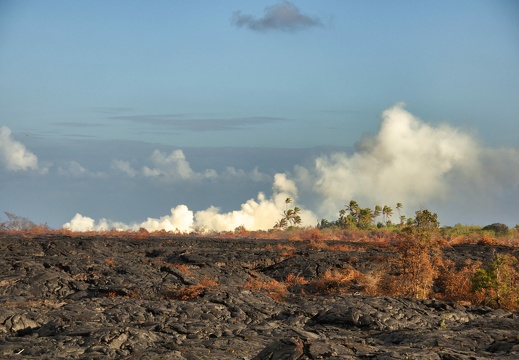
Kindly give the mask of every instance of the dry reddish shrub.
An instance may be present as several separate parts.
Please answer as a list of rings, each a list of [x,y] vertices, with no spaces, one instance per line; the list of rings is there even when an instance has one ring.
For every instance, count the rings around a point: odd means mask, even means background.
[[[321,239],[317,239],[319,240],[310,240],[308,246],[309,249],[316,250],[324,250],[328,249],[328,244],[324,241]]]
[[[396,253],[393,257],[389,257],[387,261],[390,268],[388,272],[380,283],[379,291],[383,294],[394,296],[401,296],[425,299],[429,297],[435,280],[439,273],[439,268],[442,264],[441,252],[439,246],[429,244],[411,239],[404,239],[396,244]]]
[[[357,280],[357,281],[362,287],[365,294],[374,296],[375,295],[381,295],[379,291],[380,286],[380,282],[382,278],[382,273],[379,271],[372,271],[366,274],[361,274]]]
[[[322,277],[313,280],[308,283],[309,292],[319,294],[343,293],[350,290],[352,285],[363,275],[360,272],[352,268],[346,269],[330,269],[326,270]]]
[[[288,292],[286,285],[279,282],[274,279],[268,280],[264,280],[257,278],[251,278],[248,282],[243,285],[244,289],[260,291],[264,292],[266,295],[279,302],[285,300]]]
[[[179,270],[185,274],[189,274],[190,272],[190,271],[187,265],[183,264],[171,263],[167,263],[167,266],[171,268],[174,268]]]
[[[474,294],[472,291],[472,283],[471,281],[476,271],[482,264],[480,261],[476,261],[466,260],[462,268],[457,268],[454,262],[449,260],[445,260],[440,274],[437,280],[439,285],[443,291],[436,296],[443,300],[466,304],[474,301]]]
[[[176,289],[166,291],[166,298],[179,300],[186,301],[195,298],[199,296],[205,292],[207,288],[217,287],[220,284],[206,276],[198,284],[194,285],[186,285]]]
[[[297,276],[293,274],[290,274],[286,277],[285,282],[288,287],[300,285],[304,285],[308,283],[308,281],[303,277]]]
[[[323,239],[323,236],[320,230],[316,228],[307,228],[300,234],[301,239],[306,240],[311,240],[315,241]]]
[[[484,245],[489,246],[496,245],[496,238],[493,236],[487,233],[484,233],[477,243],[479,245]]]
[[[185,301],[195,298],[202,294],[205,291],[206,287],[202,285],[198,284],[199,285],[193,285],[183,286],[177,289],[172,290],[167,292],[167,298]]]
[[[106,258],[105,260],[105,264],[112,267],[116,265],[116,263],[115,259],[111,258]]]
[[[354,246],[347,244],[334,244],[328,246],[328,250],[333,251],[352,252],[365,252],[365,248],[357,246],[354,247]]]
[[[199,281],[199,284],[207,288],[214,287],[220,286],[219,285],[219,283],[205,275],[203,279]]]

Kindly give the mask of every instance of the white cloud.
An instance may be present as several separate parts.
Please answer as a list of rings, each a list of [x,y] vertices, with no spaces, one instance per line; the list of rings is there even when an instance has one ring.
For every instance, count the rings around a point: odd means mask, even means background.
[[[256,182],[263,182],[271,180],[271,176],[261,172],[257,166],[249,172],[230,166],[227,167],[219,173],[213,169],[206,169],[200,172],[193,170],[183,151],[179,149],[175,150],[168,154],[155,149],[149,159],[151,164],[142,166],[141,171],[134,168],[129,161],[117,159],[113,159],[111,167],[112,169],[132,178],[139,176],[143,176],[147,178],[160,180],[166,182],[190,181],[195,180],[208,180],[213,181],[217,180],[226,181],[245,181],[250,180]]]
[[[216,170],[208,169],[201,173],[193,171],[182,150],[174,150],[168,155],[163,153],[159,150],[155,150],[150,157],[153,164],[153,167],[144,166],[142,171],[144,176],[158,178],[168,181],[177,180],[191,180],[209,178],[215,178],[217,175]]]
[[[135,177],[138,173],[131,165],[129,161],[119,160],[116,159],[112,161],[112,169],[117,170],[125,174],[130,177]]]
[[[106,174],[102,172],[92,172],[82,166],[79,162],[75,161],[69,161],[66,167],[58,167],[57,171],[59,175],[66,177],[75,178],[95,177],[96,178],[106,177]]]
[[[38,159],[36,155],[31,152],[20,142],[13,139],[11,135],[11,131],[8,127],[0,126],[0,160],[9,171],[15,171],[38,170]]]

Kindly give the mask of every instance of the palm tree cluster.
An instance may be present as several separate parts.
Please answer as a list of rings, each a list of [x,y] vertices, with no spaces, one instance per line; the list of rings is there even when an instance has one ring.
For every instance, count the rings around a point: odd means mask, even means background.
[[[323,218],[318,225],[319,228],[334,227],[338,227],[344,229],[372,229],[375,225],[376,219],[382,215],[382,222],[376,223],[377,228],[393,226],[391,219],[393,215],[393,209],[388,205],[383,206],[377,205],[372,209],[368,207],[362,208],[355,200],[351,200],[345,207],[346,208],[339,211],[339,218],[335,221],[331,222]],[[400,220],[401,225],[405,224],[406,217],[401,215]],[[396,207],[399,213],[403,206],[401,203],[397,203]]]
[[[297,206],[291,209],[288,208],[288,204],[292,203],[292,199],[288,197],[285,201],[286,208],[283,212],[282,217],[274,226],[274,229],[285,229],[301,224],[301,218],[299,214],[301,209]]]

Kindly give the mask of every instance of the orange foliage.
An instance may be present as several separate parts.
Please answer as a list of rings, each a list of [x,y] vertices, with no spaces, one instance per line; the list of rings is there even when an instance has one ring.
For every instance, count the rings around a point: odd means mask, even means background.
[[[111,258],[106,258],[105,260],[105,264],[112,267],[116,265],[116,263],[115,259]]]
[[[304,279],[304,277],[297,276],[293,274],[290,274],[286,277],[285,281],[288,287],[293,286],[300,285],[304,285],[308,283],[308,281]]]
[[[360,272],[352,268],[346,269],[330,269],[326,270],[322,277],[313,280],[308,283],[309,289],[312,293],[324,294],[339,293],[344,293],[351,290],[351,286],[363,275]]]
[[[460,303],[469,303],[473,301],[472,285],[471,280],[475,273],[482,263],[478,261],[467,260],[462,268],[458,269],[452,261],[446,260],[437,281],[444,291],[435,295],[439,298],[448,301],[452,301]]]
[[[248,282],[243,285],[244,289],[261,291],[276,301],[281,301],[285,300],[287,293],[287,288],[285,284],[280,283],[274,279],[268,280],[262,280],[258,278],[251,278]]]
[[[194,285],[186,285],[176,289],[172,290],[168,290],[166,293],[166,298],[173,299],[185,301],[195,298],[199,296],[205,292],[207,288],[217,287],[220,284],[206,276],[198,284]]]

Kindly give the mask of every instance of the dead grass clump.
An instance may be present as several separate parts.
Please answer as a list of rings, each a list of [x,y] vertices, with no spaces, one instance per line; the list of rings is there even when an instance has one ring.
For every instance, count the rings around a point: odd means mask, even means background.
[[[183,273],[186,274],[190,274],[191,272],[186,264],[168,263],[166,265],[171,268],[174,268],[179,270]]]
[[[290,274],[286,277],[285,282],[287,285],[287,287],[297,286],[301,285],[305,285],[309,282],[303,277],[297,276],[293,274]]]
[[[257,278],[251,278],[248,282],[243,285],[244,290],[245,289],[259,291],[263,292],[274,300],[278,302],[285,300],[288,292],[287,287],[285,284],[279,282],[274,279],[268,280],[264,280]]]
[[[105,260],[105,264],[111,267],[115,266],[116,264],[116,263],[115,259],[111,258],[106,258]]]
[[[319,240],[310,240],[308,246],[309,249],[316,250],[327,250],[328,248],[328,244],[324,241],[321,239],[317,239]]]
[[[489,246],[496,245],[496,238],[490,234],[486,232],[484,232],[482,237],[478,240],[477,244],[480,245]]]
[[[205,291],[206,287],[202,285],[198,284],[199,285],[187,285],[167,292],[167,298],[172,299],[186,301],[197,297],[201,295]]]
[[[365,247],[353,246],[349,244],[334,244],[328,246],[328,250],[333,251],[352,252],[365,252]]]
[[[308,291],[315,294],[323,294],[344,293],[350,291],[353,284],[358,284],[358,280],[362,275],[360,272],[352,268],[346,269],[330,269],[326,270],[322,277],[313,280],[308,283]]]
[[[308,240],[315,241],[322,240],[323,236],[320,230],[316,228],[308,228],[304,230],[303,230],[300,236],[302,240]]]
[[[193,299],[201,295],[209,288],[217,287],[220,284],[206,276],[195,285],[187,285],[171,290],[166,290],[166,299],[172,299],[186,301]]]

